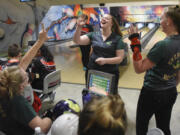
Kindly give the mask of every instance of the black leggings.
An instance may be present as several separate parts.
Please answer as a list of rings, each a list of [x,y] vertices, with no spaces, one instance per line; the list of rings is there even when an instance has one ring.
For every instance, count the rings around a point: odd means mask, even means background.
[[[91,47],[91,45],[80,45],[80,48],[82,57],[81,58],[83,66],[87,68],[88,62],[89,62],[89,58]]]
[[[170,128],[170,122],[172,109],[177,97],[177,92],[175,87],[167,90],[155,91],[153,91],[143,87],[140,94],[137,107],[136,120],[136,135],[146,135],[146,134],[148,130],[149,121],[154,113],[155,116],[157,129],[158,128],[159,128],[163,131],[165,135],[171,135]]]

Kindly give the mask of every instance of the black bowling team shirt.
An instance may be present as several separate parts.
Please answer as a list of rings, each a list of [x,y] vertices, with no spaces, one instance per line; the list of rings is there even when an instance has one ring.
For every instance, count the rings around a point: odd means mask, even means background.
[[[81,35],[83,35],[93,31],[93,29],[92,25],[88,24],[85,24],[82,29],[81,31]]]
[[[108,64],[102,65],[102,66],[96,63],[95,60],[100,57],[109,58],[116,57],[116,51],[119,50],[123,49],[124,50],[126,46],[126,44],[122,41],[122,37],[113,32],[112,33],[104,42],[102,36],[102,35],[100,31],[96,32],[91,32],[86,35],[90,38],[92,49],[93,47],[93,51],[89,61],[88,67],[89,69],[93,69],[105,72],[110,72],[108,73],[115,72],[119,72],[119,69],[118,64]]]
[[[31,70],[31,71],[35,76],[35,77],[32,82],[31,84],[32,88],[37,89],[43,90],[43,81],[46,75],[56,70],[55,64],[54,61],[51,61],[47,62],[44,57],[40,56],[40,57],[35,58],[32,63]]]

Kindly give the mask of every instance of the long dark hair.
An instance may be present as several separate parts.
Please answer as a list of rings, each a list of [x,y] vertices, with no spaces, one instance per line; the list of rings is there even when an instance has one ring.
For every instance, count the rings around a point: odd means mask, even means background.
[[[48,61],[46,62],[53,61],[54,61],[54,58],[52,54],[49,50],[48,47],[47,48],[44,44],[40,49],[41,53],[41,57],[42,56]]]
[[[123,35],[120,29],[120,27],[115,17],[111,15],[112,19],[112,32],[114,32],[122,37]]]

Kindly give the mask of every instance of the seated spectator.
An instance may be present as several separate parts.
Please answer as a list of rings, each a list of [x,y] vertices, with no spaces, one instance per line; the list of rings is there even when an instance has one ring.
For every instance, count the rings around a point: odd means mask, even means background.
[[[1,65],[2,69],[0,70],[4,70],[6,67],[18,65],[19,64],[22,57],[21,56],[21,49],[17,44],[13,44],[9,46],[8,49],[8,60]],[[23,94],[26,99],[27,99],[30,104],[33,104],[34,98],[32,87],[31,87],[29,83],[24,89],[24,94]]]
[[[79,120],[78,135],[125,135],[125,133],[127,125],[127,120],[126,113],[124,105],[124,103],[120,97],[119,95],[108,95],[110,96],[99,98],[94,98],[89,102],[87,103],[81,113],[80,112]]]
[[[44,133],[47,133],[51,126],[52,122],[49,118],[45,118],[41,119],[36,113],[32,107],[22,95],[24,91],[24,87],[27,85],[28,81],[28,77],[25,71],[40,47],[41,47],[46,40],[48,40],[47,34],[48,28],[45,31],[44,26],[43,24],[42,26],[43,30],[39,33],[39,38],[32,48],[29,50],[21,60],[19,64],[19,66],[14,66],[5,68],[3,71],[0,71],[0,130],[6,134],[7,135],[32,135],[34,132],[35,127],[40,127]]]
[[[46,75],[56,70],[55,64],[54,62],[54,58],[53,56],[46,46],[42,46],[38,51],[35,58],[32,63],[31,70],[32,82],[31,84],[32,88],[37,89],[43,90],[43,81]]]
[[[5,69],[7,66],[11,66],[18,65],[20,61],[21,57],[21,48],[16,44],[14,44],[8,47],[8,61],[4,61],[1,65],[1,70]]]
[[[32,107],[22,95],[24,91],[24,87],[27,85],[28,81],[28,77],[25,71],[19,67],[17,66],[13,66],[7,68],[1,72],[0,73],[0,109],[1,107],[0,114],[0,127],[3,132],[7,135],[32,135],[34,131],[33,129],[38,126],[40,126],[43,131],[47,132],[51,125],[51,120],[48,118],[41,119],[36,113]]]

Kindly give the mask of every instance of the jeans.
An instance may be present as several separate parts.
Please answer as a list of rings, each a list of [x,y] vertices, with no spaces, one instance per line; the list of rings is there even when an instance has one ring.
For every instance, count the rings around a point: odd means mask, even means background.
[[[155,117],[156,123],[157,128],[159,128],[163,131],[165,135],[171,135],[170,128],[170,122],[172,109],[177,97],[177,92],[176,87],[167,90],[161,91],[153,91],[144,87],[143,87],[140,94],[137,107],[136,120],[136,135],[146,135],[148,128],[149,121],[154,113]]]

